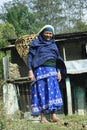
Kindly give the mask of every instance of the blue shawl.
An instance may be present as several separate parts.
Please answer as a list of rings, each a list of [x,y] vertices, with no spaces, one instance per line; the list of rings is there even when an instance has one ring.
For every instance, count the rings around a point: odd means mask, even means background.
[[[33,41],[30,45],[29,50],[29,52],[27,58],[28,69],[31,70],[31,69],[33,70],[41,65],[45,62],[50,59],[56,59],[57,63],[57,68],[60,69],[61,73],[62,73],[62,77],[65,77],[66,73],[66,68],[64,62],[59,53],[58,47],[57,47],[55,43],[54,36],[53,36],[51,40],[46,40],[40,33],[38,37],[38,38],[34,40]]]

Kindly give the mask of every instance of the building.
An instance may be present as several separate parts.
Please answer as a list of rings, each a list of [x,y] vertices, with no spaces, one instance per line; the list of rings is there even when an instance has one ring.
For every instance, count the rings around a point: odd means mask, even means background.
[[[60,86],[62,93],[64,104],[62,111],[60,111],[60,114],[70,115],[75,114],[83,115],[87,114],[87,72],[87,32],[78,32],[74,33],[70,33],[62,34],[55,35],[55,38],[57,46],[59,47],[60,53],[64,60],[67,68],[67,76],[65,80],[63,81],[61,81]],[[30,110],[30,87],[29,89],[30,82],[28,79],[27,75],[28,69],[25,63],[21,57],[19,55],[15,47],[15,40],[17,39],[13,39],[8,41],[12,44],[10,46],[3,48],[0,49],[1,52],[2,50],[5,54],[5,57],[3,57],[4,78],[4,79],[6,82],[5,87],[9,84],[15,86],[17,94],[18,95],[15,103],[17,107],[16,106],[15,110],[19,109],[23,112],[29,112]],[[10,49],[11,53],[11,58],[10,62],[12,63],[12,66],[16,64],[16,69],[14,68],[15,72],[14,70],[15,75],[12,77],[9,72],[11,65],[9,68],[9,59],[6,54]],[[19,71],[18,75],[16,75],[18,71],[17,69],[19,69]],[[7,87],[4,92],[5,94],[7,90]],[[13,107],[12,110],[14,113],[14,108]],[[8,112],[9,110],[9,104],[8,106]],[[4,98],[6,101],[5,97]],[[14,103],[13,106],[14,107]]]

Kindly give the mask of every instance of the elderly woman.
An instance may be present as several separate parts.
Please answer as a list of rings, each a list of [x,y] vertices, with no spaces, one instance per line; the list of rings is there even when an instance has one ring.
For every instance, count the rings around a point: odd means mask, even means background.
[[[30,79],[34,81],[31,85],[31,109],[32,115],[41,115],[41,123],[48,123],[48,121],[46,118],[45,114],[46,114],[50,113],[51,121],[56,122],[58,121],[56,114],[56,111],[60,110],[63,104],[63,102],[59,86],[59,81],[60,83],[61,79],[65,77],[66,73],[66,68],[64,62],[59,53],[58,47],[56,46],[54,36],[54,30],[53,26],[49,25],[45,25],[40,31],[38,38],[37,38],[30,44],[29,51],[27,58],[28,68],[29,70],[28,75]]]

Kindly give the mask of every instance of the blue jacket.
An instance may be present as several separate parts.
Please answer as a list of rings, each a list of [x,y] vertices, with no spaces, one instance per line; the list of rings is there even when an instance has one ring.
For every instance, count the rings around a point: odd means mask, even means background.
[[[40,35],[39,35],[37,39],[36,39],[30,44],[29,51],[27,58],[28,69],[31,70],[33,70],[41,65],[45,62],[50,59],[56,59],[57,63],[57,68],[60,69],[61,73],[62,73],[62,77],[65,77],[66,73],[66,68],[64,62],[59,53],[58,47],[56,46],[54,38],[53,38],[50,40],[49,41],[45,39]]]

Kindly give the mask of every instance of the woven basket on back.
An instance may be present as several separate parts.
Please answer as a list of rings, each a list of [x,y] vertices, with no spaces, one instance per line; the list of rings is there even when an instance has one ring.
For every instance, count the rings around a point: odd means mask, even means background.
[[[23,59],[25,63],[27,63],[27,59],[25,58],[27,58],[27,54],[29,50],[29,44],[31,44],[31,43],[37,36],[37,34],[32,34],[30,35],[25,35],[17,39],[15,43],[15,48],[16,46],[17,51],[22,59]]]
[[[27,58],[27,54],[29,50],[29,43],[30,45],[32,41],[36,38],[37,38],[37,37],[43,30],[47,25],[45,26],[36,34],[26,35],[21,37],[16,40],[15,45],[18,52],[20,56],[24,61],[26,63],[27,63],[27,59],[25,58]],[[49,24],[48,26],[50,26]]]

